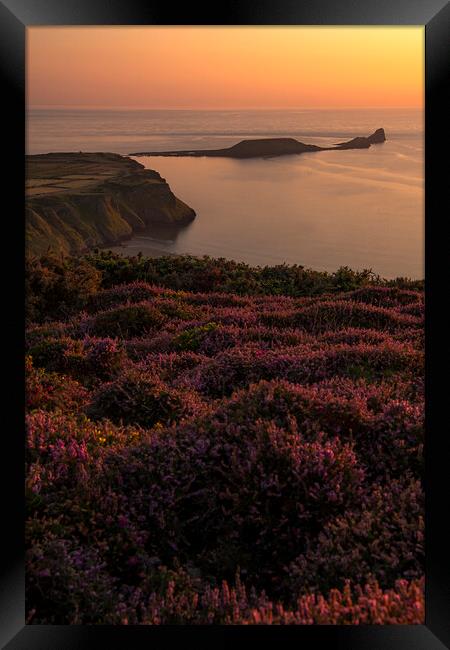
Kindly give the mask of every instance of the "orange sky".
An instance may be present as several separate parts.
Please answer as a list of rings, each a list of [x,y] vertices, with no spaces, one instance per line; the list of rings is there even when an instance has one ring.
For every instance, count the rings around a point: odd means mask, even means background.
[[[33,27],[27,29],[27,98],[29,106],[77,106],[210,109],[215,108],[402,107],[423,107],[424,85],[424,27],[314,27]]]

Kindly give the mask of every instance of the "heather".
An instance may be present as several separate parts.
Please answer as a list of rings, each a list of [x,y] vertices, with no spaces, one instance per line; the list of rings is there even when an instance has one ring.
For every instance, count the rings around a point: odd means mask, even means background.
[[[246,303],[241,297],[248,295],[259,296],[263,302],[266,295],[294,298],[319,296],[328,293],[352,292],[348,298],[376,306],[382,304],[408,305],[420,302],[419,294],[424,290],[424,281],[404,278],[384,280],[369,270],[357,271],[343,267],[332,273],[311,270],[299,265],[281,265],[270,267],[251,267],[244,263],[231,260],[186,255],[151,258],[141,256],[125,257],[106,251],[95,251],[83,257],[59,256],[49,253],[40,257],[28,256],[26,262],[27,315],[32,322],[64,317],[83,308],[89,303],[109,307],[126,302],[137,302],[160,295],[177,295],[183,291],[208,294],[215,294],[209,299],[217,305],[232,306]],[[98,295],[97,289],[113,289]],[[121,290],[116,290],[117,285],[123,285]]]
[[[424,301],[422,284],[402,279],[387,282],[368,273],[342,269],[331,275],[295,267],[252,268],[239,263],[207,258],[119,258],[109,253],[94,253],[83,259],[45,257],[27,262],[28,324],[26,333],[27,415],[27,621],[36,624],[406,624],[424,622],[423,539]]]

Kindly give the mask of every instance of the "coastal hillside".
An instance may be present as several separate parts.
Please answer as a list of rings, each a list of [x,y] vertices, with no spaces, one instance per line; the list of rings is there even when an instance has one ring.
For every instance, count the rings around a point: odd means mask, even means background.
[[[115,154],[105,153],[57,153],[30,156],[26,156],[26,241],[27,251],[32,254],[41,254],[49,251],[77,254],[84,252],[92,247],[118,243],[154,223],[166,223],[184,226],[195,218],[195,212],[173,194],[168,184],[156,171],[144,169],[142,165],[132,159]]]
[[[422,284],[401,280],[386,282],[368,273],[341,269],[332,275],[289,266],[258,268],[211,258],[122,258],[103,252],[82,258],[32,257],[27,262],[27,623],[38,624],[419,624],[424,622],[423,437],[424,296]]]

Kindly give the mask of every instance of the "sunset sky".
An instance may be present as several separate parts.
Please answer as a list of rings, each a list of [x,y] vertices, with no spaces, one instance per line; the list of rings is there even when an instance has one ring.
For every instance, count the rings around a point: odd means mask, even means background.
[[[324,27],[33,27],[27,29],[27,99],[29,107],[109,107],[217,109],[248,108],[270,108],[411,107],[422,108],[424,91],[424,27]]]

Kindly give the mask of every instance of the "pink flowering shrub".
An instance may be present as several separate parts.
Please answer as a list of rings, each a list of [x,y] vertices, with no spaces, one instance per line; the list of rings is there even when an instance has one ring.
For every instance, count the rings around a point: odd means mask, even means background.
[[[57,339],[65,336],[69,336],[71,332],[71,327],[69,323],[63,322],[53,323],[43,324],[32,324],[26,329],[25,338],[27,348],[33,346],[50,339]]]
[[[325,524],[317,539],[310,539],[304,552],[289,565],[287,585],[289,592],[294,592],[306,585],[315,590],[326,590],[335,586],[342,586],[347,578],[357,583],[366,579],[369,574],[374,574],[382,585],[392,585],[398,575],[411,579],[420,577],[423,571],[424,557],[424,539],[423,496],[420,483],[407,475],[404,479],[396,480],[384,485],[374,485],[371,491],[363,497],[358,508],[350,509]]]
[[[27,410],[42,408],[50,410],[59,409],[81,409],[88,399],[88,394],[85,388],[81,384],[67,376],[53,372],[48,373],[44,369],[38,368],[34,368],[31,356],[27,356],[25,367],[25,400]]]
[[[128,304],[139,303],[145,301],[149,301],[161,295],[174,295],[173,291],[148,284],[148,283],[137,281],[106,289],[91,296],[86,309],[90,312],[96,312],[111,309],[124,304]]]
[[[369,286],[346,293],[342,295],[343,299],[351,300],[357,302],[361,302],[378,306],[391,307],[396,307],[404,305],[419,304],[423,306],[424,302],[423,293],[416,291],[394,287]]]
[[[345,300],[330,300],[328,301],[321,301],[293,310],[266,312],[261,315],[261,322],[268,325],[298,327],[314,333],[319,333],[325,330],[334,330],[349,327],[376,328],[383,328],[390,332],[402,326],[420,326],[422,322],[420,318],[403,313],[397,310],[378,306]]]
[[[185,351],[178,353],[173,352],[165,353],[150,353],[145,355],[136,365],[144,371],[148,371],[156,375],[166,381],[176,380],[176,378],[186,371],[191,370],[203,363],[208,359],[205,355],[189,351]]]
[[[279,329],[267,327],[259,325],[253,326],[241,327],[233,325],[222,325],[211,329],[204,335],[199,343],[198,351],[212,357],[224,350],[235,347],[239,347],[245,344],[256,344],[261,348],[271,349],[272,348],[293,346],[305,343],[311,343],[312,337],[298,330],[288,330],[280,331]]]
[[[337,376],[357,378],[380,379],[384,376],[400,373],[408,374],[421,373],[423,368],[423,354],[404,344],[395,343],[380,345],[347,345],[323,346],[319,349],[312,349],[307,345],[277,350],[266,349],[251,345],[231,349],[220,353],[185,376],[184,383],[193,387],[203,394],[217,397],[230,394],[234,390],[263,379],[285,379],[293,383],[304,384],[311,384]]]
[[[27,623],[64,624],[91,624],[102,623],[116,605],[117,596],[114,595],[114,580],[104,569],[104,564],[97,550],[89,546],[83,547],[76,546],[73,541],[58,538],[53,535],[41,543],[35,543],[27,554],[27,574],[28,586],[26,600],[28,616]]]
[[[106,338],[102,339],[87,336],[83,339],[74,339],[66,336],[58,338],[47,338],[30,347],[28,351],[35,365],[44,368],[48,371],[55,371],[68,374],[72,377],[87,384],[94,377],[104,380],[112,377],[119,372],[126,360],[126,355],[122,343],[116,339]]]
[[[205,584],[181,570],[169,572],[162,567],[157,575],[147,580],[156,590],[145,595],[141,587],[118,588],[105,571],[100,558],[90,548],[75,548],[66,542],[50,541],[44,547],[36,546],[29,555],[29,588],[27,599],[28,623],[154,625],[354,625],[423,624],[425,612],[424,591],[424,580],[396,580],[394,588],[383,590],[374,578],[361,585],[351,585],[348,580],[342,589],[332,589],[325,595],[315,593],[300,595],[291,607],[269,600],[265,593],[247,589],[238,574],[231,586],[224,579],[218,587]]]
[[[167,318],[157,308],[153,307],[151,303],[144,302],[133,305],[120,306],[109,310],[97,313],[94,318],[87,322],[87,329],[89,333],[95,336],[99,336],[127,338],[131,336],[144,335],[154,329],[162,326]]]
[[[157,377],[137,368],[124,369],[120,376],[113,381],[105,383],[94,393],[91,403],[88,408],[88,413],[96,419],[107,418],[115,422],[123,422],[129,424],[138,424],[149,428],[156,424],[168,424],[194,412],[201,402],[194,394],[186,390],[179,390],[170,387]]]
[[[218,409],[215,416],[217,421],[238,423],[245,428],[258,418],[270,421],[281,427],[288,427],[294,418],[300,434],[311,440],[322,432],[331,437],[338,436],[341,440],[351,442],[358,453],[361,462],[370,475],[380,476],[386,473],[395,476],[408,469],[415,470],[420,476],[422,465],[424,412],[422,404],[413,404],[407,400],[399,400],[389,387],[370,384],[362,381],[354,382],[346,379],[330,383],[324,382],[312,385],[298,385],[279,380],[251,385],[247,390],[238,391]]]
[[[39,624],[278,624],[421,624],[424,619],[423,545],[424,301],[420,285],[404,282],[379,284],[345,269],[328,278],[283,266],[253,272],[224,263],[205,262],[204,276],[191,259],[185,260],[187,281],[173,274],[173,261],[147,263],[137,258],[132,264],[119,259],[100,290],[89,292],[77,309],[68,310],[63,321],[30,323],[26,333],[27,462],[27,621]]]
[[[225,580],[219,587],[207,587],[201,592],[180,588],[175,580],[171,580],[163,594],[151,594],[142,622],[148,624],[257,625],[317,625],[404,624],[422,624],[424,620],[424,580],[412,581],[400,580],[395,583],[395,589],[383,591],[375,581],[353,587],[347,582],[342,590],[333,589],[327,595],[313,594],[300,596],[292,608],[288,608],[279,603],[268,600],[264,593],[248,592],[239,580],[231,588]],[[132,612],[122,623],[136,623]]]
[[[231,424],[219,426],[208,417],[198,424],[182,423],[174,429],[162,430],[149,441],[125,450],[120,455],[106,458],[98,482],[98,491],[120,485],[121,508],[131,515],[129,526],[145,524],[144,528],[152,532],[152,553],[167,562],[177,556],[187,557],[204,572],[231,576],[239,565],[257,583],[267,579],[272,586],[283,577],[282,568],[321,526],[344,508],[353,506],[358,500],[363,482],[364,474],[351,447],[335,438],[329,441],[320,438],[313,442],[300,441],[294,423],[289,431],[263,421],[257,421],[250,432]]]
[[[102,379],[108,379],[113,377],[119,373],[124,366],[126,358],[125,352],[121,342],[116,339],[104,338],[86,337],[83,341],[83,351],[85,355],[87,371]]]
[[[82,366],[83,360],[83,346],[81,340],[75,340],[67,336],[63,336],[57,338],[49,337],[33,345],[29,346],[28,353],[32,358],[35,366],[44,368],[49,371],[65,372],[76,369]]]
[[[72,489],[77,485],[80,490],[81,484],[87,482],[101,466],[103,451],[111,447],[118,449],[135,443],[146,436],[146,432],[139,427],[117,426],[105,419],[99,423],[92,421],[84,415],[70,414],[45,410],[36,410],[26,416],[27,450],[27,469],[26,486],[29,493],[44,495],[50,491]]]

